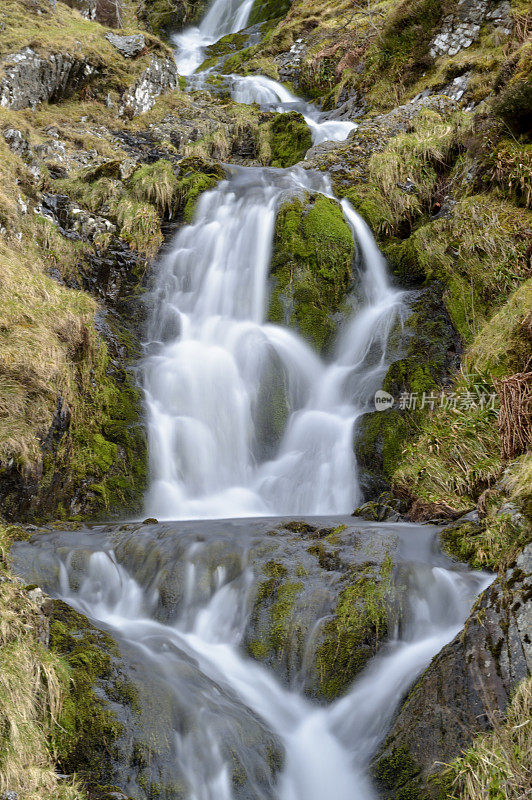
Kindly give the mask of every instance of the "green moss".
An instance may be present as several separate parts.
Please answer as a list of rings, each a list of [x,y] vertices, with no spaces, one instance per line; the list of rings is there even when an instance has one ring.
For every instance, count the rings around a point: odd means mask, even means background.
[[[269,313],[269,319],[274,322],[296,326],[304,337],[321,350],[327,346],[336,329],[335,315],[344,310],[345,298],[352,285],[352,264],[354,256],[354,246],[351,232],[338,205],[328,198],[318,195],[309,198],[306,202],[296,199],[284,204],[279,211],[276,224],[272,262],[273,288]]]
[[[248,25],[253,25],[257,23],[272,20],[286,15],[291,6],[291,0],[255,0],[248,21]]]
[[[226,177],[223,168],[218,164],[196,157],[189,157],[180,162],[177,191],[179,202],[178,208],[185,222],[191,223],[199,196],[204,192],[215,187],[218,182]]]
[[[259,660],[266,660],[270,658],[281,659],[291,644],[291,632],[293,624],[293,613],[296,600],[303,587],[301,582],[286,580],[289,571],[284,565],[270,560],[263,567],[264,573],[270,577],[258,585],[253,611],[253,619],[256,630],[256,637],[247,643],[247,649],[251,656]]]
[[[73,773],[98,781],[105,780],[107,759],[112,750],[114,741],[122,734],[122,728],[112,711],[99,697],[96,690],[98,681],[109,681],[113,679],[112,659],[119,654],[116,645],[110,636],[92,627],[84,617],[61,601],[55,600],[50,618],[50,647],[52,652],[60,656],[67,665],[70,678],[70,690],[65,699],[60,721],[60,727],[54,743],[57,750],[61,767],[64,772]]]
[[[286,114],[275,114],[274,119],[262,126],[259,131],[259,147],[262,163],[267,163],[274,167],[284,168],[289,167],[301,161],[312,144],[310,129],[299,112],[291,112]]]
[[[428,800],[428,795],[421,784],[419,766],[407,748],[403,746],[393,748],[390,753],[378,759],[373,771],[373,775],[380,784],[393,793],[393,797],[399,800]]]
[[[392,561],[388,556],[382,564],[378,575],[371,564],[355,573],[353,581],[341,592],[333,618],[327,621],[323,630],[323,640],[317,650],[316,663],[319,678],[318,691],[327,700],[332,700],[344,692],[356,675],[374,654],[377,643],[387,630],[389,608],[394,596],[392,584]]]

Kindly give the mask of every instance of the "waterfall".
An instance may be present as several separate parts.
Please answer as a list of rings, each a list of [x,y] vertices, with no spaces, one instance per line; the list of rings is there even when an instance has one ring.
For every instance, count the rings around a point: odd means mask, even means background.
[[[268,273],[276,211],[283,199],[307,191],[332,195],[327,177],[297,167],[290,169],[233,168],[231,177],[201,197],[193,223],[181,228],[159,267],[144,370],[152,479],[147,501],[147,512],[163,519],[251,516],[279,514],[333,514],[349,512],[360,499],[353,450],[353,422],[366,409],[388,366],[386,346],[389,332],[402,310],[402,294],[389,286],[384,262],[365,224],[345,200],[341,206],[359,249],[365,302],[340,337],[332,363],[326,363],[295,332],[266,322]],[[264,421],[275,412],[273,382],[287,411],[283,436],[272,446]]]
[[[136,530],[131,535],[144,541],[127,549],[127,534],[110,530],[107,545],[97,530],[85,535],[77,545],[71,534],[54,533],[17,546],[17,563],[26,565],[25,580],[44,579],[47,591],[59,596],[113,635],[134,674],[149,675],[150,685],[161,686],[168,713],[164,735],[169,744],[164,769],[167,781],[180,784],[188,800],[289,800],[374,800],[377,796],[368,776],[368,763],[383,739],[400,699],[437,652],[458,633],[476,595],[490,583],[491,577],[453,566],[431,546],[434,533],[411,524],[368,530],[368,535],[388,541],[398,537],[405,548],[400,556],[405,603],[400,635],[383,646],[343,697],[328,705],[318,705],[305,696],[298,685],[288,687],[261,664],[246,657],[240,647],[249,614],[249,594],[262,575],[248,552],[257,553],[268,546],[268,526],[248,525],[233,523],[217,528],[204,523],[192,523],[197,527],[151,529],[143,536]],[[262,737],[277,736],[285,750],[284,765],[274,785],[254,784],[258,754],[241,736],[242,726],[264,724]],[[157,612],[157,581],[178,571],[185,578],[181,600],[171,620],[162,622]],[[243,796],[230,780],[235,760],[245,775],[247,791]],[[121,561],[132,548],[137,553],[137,577]],[[225,570],[228,554],[239,567]],[[233,542],[228,538],[230,524],[235,528]],[[162,553],[172,554],[170,561],[161,560]]]

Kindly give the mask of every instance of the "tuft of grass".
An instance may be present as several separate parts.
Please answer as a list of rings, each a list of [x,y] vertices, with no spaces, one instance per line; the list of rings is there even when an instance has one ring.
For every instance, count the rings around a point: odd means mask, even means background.
[[[414,119],[412,132],[397,135],[387,145],[383,151],[372,156],[369,163],[370,178],[383,194],[390,206],[395,227],[405,219],[411,221],[422,213],[428,207],[438,179],[438,171],[443,171],[444,166],[458,146],[471,123],[468,115],[459,112],[446,119],[436,112],[424,110]]]
[[[487,372],[498,378],[526,370],[532,356],[530,344],[532,329],[532,278],[530,278],[512,294],[508,300],[481,329],[475,338],[468,352],[466,362],[471,371]]]
[[[163,242],[163,237],[160,227],[160,219],[154,206],[145,202],[139,202],[127,195],[123,195],[113,206],[112,211],[120,227],[120,234],[129,244],[132,249],[136,250],[150,258],[155,257]]]
[[[77,784],[70,779],[59,779],[56,769],[55,755],[49,744],[57,728],[68,680],[68,672],[63,662],[44,647],[42,640],[45,622],[39,607],[29,597],[20,582],[12,577],[7,568],[6,557],[14,531],[0,524],[0,551],[2,555],[0,566],[0,659],[2,666],[0,673],[0,793],[13,792],[27,800],[81,800],[83,795]]]
[[[487,404],[461,408],[459,402],[455,408],[427,410],[421,424],[421,433],[418,439],[409,443],[405,449],[400,464],[393,477],[393,487],[402,496],[415,496],[429,502],[435,502],[443,500],[458,511],[471,508],[484,490],[494,484],[502,472],[497,424],[497,409]],[[494,391],[488,380],[483,380],[481,376],[471,376],[461,375],[452,387],[457,397],[478,397],[478,391],[491,395]]]
[[[154,163],[144,165],[137,169],[130,180],[130,186],[132,193],[137,200],[153,204],[162,216],[170,216],[173,209],[178,187],[178,182],[171,163],[163,158]]]
[[[483,797],[492,800],[527,800],[530,796],[530,788],[532,784],[532,678],[528,677],[518,686],[509,708],[506,721],[494,720],[494,728],[492,732],[479,736],[468,750],[447,767],[447,777],[452,781],[451,796],[450,800],[478,800]]]

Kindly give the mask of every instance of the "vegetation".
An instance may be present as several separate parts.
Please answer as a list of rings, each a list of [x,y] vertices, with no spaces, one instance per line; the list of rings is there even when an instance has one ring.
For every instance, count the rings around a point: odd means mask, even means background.
[[[523,800],[529,792],[532,775],[531,769],[532,759],[532,678],[527,678],[519,685],[511,703],[505,720],[493,719],[494,729],[489,733],[479,736],[470,748],[449,766],[447,776],[451,783],[451,800],[476,800],[480,797],[488,797],[492,800]]]
[[[68,671],[63,661],[45,646],[46,621],[37,603],[17,580],[7,570],[8,551],[12,540],[21,534],[20,529],[0,525],[0,655],[2,662],[0,677],[0,792],[14,792],[30,800],[80,800],[83,796],[77,783],[69,779],[60,779],[56,769],[56,752],[53,743],[58,733],[68,685]]]
[[[352,266],[354,255],[354,247],[351,232],[338,205],[331,199],[319,195],[310,197],[303,201],[297,198],[282,205],[277,218],[271,270],[274,284],[270,304],[269,318],[274,322],[294,325],[313,344],[320,350],[327,346],[336,327],[336,313],[342,310],[347,293],[352,285]]]
[[[382,564],[379,573],[375,574],[374,566],[370,564],[356,574],[340,594],[334,616],[325,623],[322,635],[323,639],[317,651],[316,666],[319,677],[319,694],[330,701],[341,695],[375,652],[376,645],[380,638],[386,635],[393,604],[397,601],[392,584],[392,561],[388,556]]]

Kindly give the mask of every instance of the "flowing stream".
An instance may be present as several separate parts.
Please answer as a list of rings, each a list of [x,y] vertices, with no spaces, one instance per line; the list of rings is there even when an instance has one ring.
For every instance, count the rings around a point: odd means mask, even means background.
[[[377,795],[369,777],[369,764],[404,693],[437,652],[460,630],[476,595],[489,583],[489,578],[456,565],[438,552],[433,528],[402,524],[375,525],[333,517],[347,562],[335,572],[322,570],[303,537],[272,529],[281,515],[347,515],[361,499],[353,450],[354,422],[368,409],[390,362],[388,335],[406,314],[403,294],[391,286],[384,261],[367,226],[345,199],[340,204],[356,244],[357,302],[351,319],[343,326],[329,361],[324,360],[294,331],[268,323],[268,276],[276,214],[283,200],[313,192],[333,197],[328,176],[296,166],[290,169],[227,167],[227,179],[200,198],[193,223],[180,229],[158,267],[143,370],[148,419],[151,483],[145,504],[150,515],[178,523],[91,530],[82,535],[56,532],[17,546],[20,573],[81,611],[115,638],[135,675],[155,683],[163,700],[158,717],[148,712],[157,736],[164,725],[168,750],[161,774],[181,788],[163,795],[168,800],[373,800]],[[395,575],[405,593],[399,626],[343,697],[328,706],[311,701],[303,672],[287,679],[246,655],[244,646],[263,565],[273,547],[288,548],[290,569],[300,562],[319,602],[304,605],[302,615],[317,609],[302,661],[311,672],[313,642],[333,609],[355,558],[366,564],[372,547],[393,551]],[[315,142],[346,139],[355,123],[331,120],[269,78],[229,76],[235,100],[285,112],[295,108],[304,114]],[[253,1],[215,0],[200,25],[175,36],[180,73],[191,75],[203,61],[205,48],[226,34],[246,27]],[[128,770],[116,779],[133,797],[144,797]],[[272,753],[278,753],[279,770],[271,768]],[[273,416],[282,413],[281,425],[272,426]],[[174,597],[171,611],[160,609]]]
[[[94,529],[88,532],[40,534],[33,543],[21,543],[15,551],[19,569],[26,580],[38,579],[48,592],[61,597],[104,629],[110,631],[127,658],[132,675],[157,687],[164,701],[153,725],[158,737],[168,743],[163,768],[153,757],[152,769],[170,785],[181,785],[181,793],[163,792],[165,800],[325,800],[374,800],[378,796],[368,776],[368,763],[386,732],[400,699],[433,656],[461,629],[476,594],[489,584],[490,578],[452,564],[434,548],[435,529],[417,525],[378,525],[335,518],[345,524],[345,552],[353,554],[356,541],[364,559],[369,547],[390,549],[405,597],[398,629],[343,697],[328,705],[317,704],[305,696],[302,672],[289,682],[245,655],[242,644],[261,577],[261,558],[271,558],[272,526],[277,525],[274,556],[304,559],[311,569],[306,581],[322,596],[332,575],[312,568],[306,540],[282,531],[282,521],[195,522],[112,529]],[[281,750],[282,769],[272,773],[265,765],[273,749]],[[138,797],[131,768],[123,775],[123,789]],[[153,702],[144,716],[153,717]],[[304,647],[312,649],[312,634]]]

